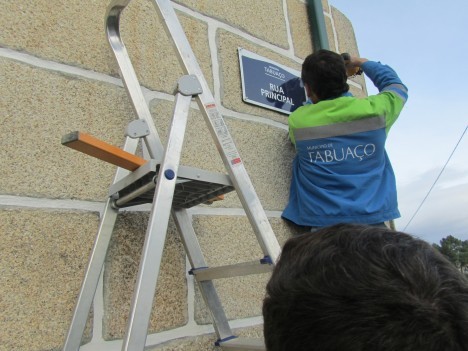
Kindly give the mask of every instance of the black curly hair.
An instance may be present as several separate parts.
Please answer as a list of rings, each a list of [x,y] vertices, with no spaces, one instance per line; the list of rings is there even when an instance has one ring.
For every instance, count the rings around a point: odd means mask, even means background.
[[[349,86],[347,83],[347,77],[345,65],[342,56],[332,51],[322,49],[309,55],[304,61],[302,67],[302,72],[301,77],[303,82],[308,85],[319,101],[338,97],[349,90]]]

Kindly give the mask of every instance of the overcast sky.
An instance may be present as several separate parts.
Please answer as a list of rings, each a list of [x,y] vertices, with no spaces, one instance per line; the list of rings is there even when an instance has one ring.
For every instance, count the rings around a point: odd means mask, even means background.
[[[329,0],[331,5],[337,8],[352,22],[361,56],[393,66],[409,90],[409,99],[399,119],[389,133],[387,148],[397,179],[399,206],[402,217],[396,221],[397,229],[406,231],[432,243],[439,243],[440,239],[449,235],[468,241],[468,130],[455,150],[456,146],[468,124],[468,0],[431,1],[415,0],[408,1],[342,0]],[[455,148],[454,154],[427,198],[423,201]],[[377,93],[371,82],[367,81],[368,93]],[[419,212],[413,216],[421,204]]]

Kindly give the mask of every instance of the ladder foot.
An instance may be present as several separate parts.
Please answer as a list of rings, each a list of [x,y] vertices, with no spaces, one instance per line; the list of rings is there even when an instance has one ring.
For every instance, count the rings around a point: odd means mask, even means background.
[[[221,347],[224,350],[237,350],[260,351],[265,351],[266,349],[265,344],[263,339],[257,338],[259,339],[249,338],[239,338],[234,336],[230,337],[223,339],[225,340],[218,341],[216,345]]]

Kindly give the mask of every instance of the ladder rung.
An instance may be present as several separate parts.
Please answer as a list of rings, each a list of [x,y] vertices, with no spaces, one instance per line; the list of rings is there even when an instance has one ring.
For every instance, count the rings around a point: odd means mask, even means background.
[[[122,168],[132,171],[138,168],[148,161],[144,159],[98,139],[88,134],[76,131],[63,136],[61,142],[63,145],[110,163]]]
[[[265,351],[266,349],[265,344],[263,339],[245,338],[235,338],[223,342],[219,342],[219,346],[224,350],[250,350],[252,351],[257,350],[261,350]]]
[[[196,277],[197,281],[203,281],[241,276],[255,274],[267,273],[272,271],[274,265],[268,264],[263,264],[258,261],[251,261],[253,262],[248,262],[231,265],[222,266],[210,268],[209,267],[190,270],[192,274]]]

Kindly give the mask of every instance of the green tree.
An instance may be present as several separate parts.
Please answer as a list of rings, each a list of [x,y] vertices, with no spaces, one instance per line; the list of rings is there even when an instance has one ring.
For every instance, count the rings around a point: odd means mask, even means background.
[[[461,272],[465,273],[468,269],[468,240],[463,241],[450,235],[440,240],[440,245],[434,244],[432,245],[449,259]]]

